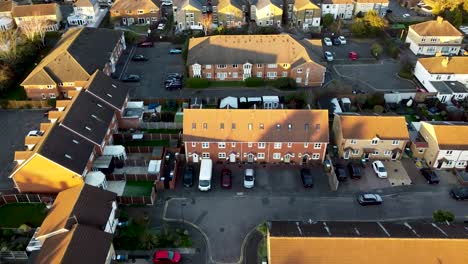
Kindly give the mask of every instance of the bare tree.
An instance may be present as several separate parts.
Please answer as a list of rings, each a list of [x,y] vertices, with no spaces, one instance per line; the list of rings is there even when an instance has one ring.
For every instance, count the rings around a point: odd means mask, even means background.
[[[205,35],[206,37],[208,34],[208,30],[212,27],[213,19],[212,15],[211,13],[207,13],[203,15],[202,22],[203,27]]]
[[[38,16],[33,16],[28,19],[21,22],[20,27],[22,32],[26,37],[27,39],[31,41],[40,40],[41,44],[45,46],[45,36],[47,28],[50,25],[55,22],[48,20],[44,19]]]
[[[0,31],[0,59],[7,63],[13,63],[16,61],[17,57],[17,50],[18,34],[17,29],[9,29],[11,30],[4,31]]]

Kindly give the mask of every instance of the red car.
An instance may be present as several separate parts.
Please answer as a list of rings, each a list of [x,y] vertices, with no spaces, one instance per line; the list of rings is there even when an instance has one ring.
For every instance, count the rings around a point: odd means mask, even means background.
[[[358,55],[357,52],[351,51],[353,52],[349,52],[348,55],[349,59],[351,59],[353,61],[358,59]]]
[[[153,42],[149,41],[144,41],[137,44],[138,47],[144,47],[142,48],[147,47],[153,47],[154,43],[153,45]]]
[[[176,251],[166,250],[159,250],[155,252],[153,256],[153,263],[156,264],[176,264],[180,263],[181,259],[181,257],[180,253]]]
[[[228,189],[232,187],[232,174],[230,170],[225,168],[221,170],[221,187],[224,188]]]

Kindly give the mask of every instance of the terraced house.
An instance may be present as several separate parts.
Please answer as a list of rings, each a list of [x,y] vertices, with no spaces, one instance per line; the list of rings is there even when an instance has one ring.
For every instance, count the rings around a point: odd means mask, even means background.
[[[272,80],[281,77],[289,77],[295,80],[299,86],[319,86],[323,83],[325,70],[324,66],[318,63],[321,59],[313,54],[309,54],[307,50],[298,42],[289,35],[219,35],[210,37],[194,38],[190,39],[189,46],[187,64],[190,77],[232,81],[241,81],[251,77],[255,77]]]
[[[174,21],[177,26],[177,30],[195,29],[202,30],[203,28],[202,22],[203,18],[202,14],[203,6],[201,2],[197,0],[174,0],[173,5]]]
[[[40,24],[47,31],[57,31],[60,27],[60,23],[62,19],[62,14],[59,7],[56,3],[50,3],[48,4],[20,5],[14,5],[12,11],[12,15],[15,20],[16,24],[18,28],[31,28],[33,24]]]
[[[406,124],[405,116],[390,116],[372,115],[350,114],[335,114],[333,124],[334,142],[338,149],[338,153],[341,158],[348,159],[373,159],[394,160],[401,159],[404,150],[409,140],[409,133]]]
[[[185,109],[183,126],[184,132],[183,138],[187,155],[186,156],[187,162],[197,163],[203,158],[209,158],[216,162],[224,162],[235,163],[239,162],[256,163],[286,163],[307,164],[313,162],[323,162],[328,142],[328,111],[322,110],[264,109]]]
[[[380,16],[385,16],[388,9],[389,0],[354,0],[355,4],[354,11],[354,15],[356,15],[360,13],[363,14],[367,13],[369,11],[374,10]]]
[[[310,0],[293,0],[288,2],[288,20],[290,25],[300,28],[303,30],[307,30],[318,29],[320,26],[321,15],[321,11],[319,7]]]
[[[251,21],[255,21],[258,26],[275,26],[279,27],[281,26],[283,10],[282,7],[283,3],[282,0],[253,0],[251,7],[250,16]]]
[[[217,8],[218,18],[218,26],[222,26],[230,28],[235,27],[240,27],[246,24],[246,13],[247,9],[246,4],[239,0],[219,0]]]
[[[329,14],[333,15],[334,18],[347,19],[352,19],[353,15],[354,8],[354,4],[353,0],[324,0],[321,6],[322,16]]]
[[[439,53],[443,55],[454,55],[458,54],[461,48],[463,39],[463,34],[449,22],[445,20],[441,17],[437,17],[437,20],[433,20],[411,25],[409,27],[408,33],[405,42],[410,44],[409,49],[416,55],[435,55]]]
[[[79,28],[71,28],[64,34],[55,47],[32,71],[21,84],[24,88],[29,99],[52,99],[64,97],[68,97],[69,91],[82,89],[92,74],[98,69],[102,71],[105,75],[110,76],[115,70],[116,64],[121,54],[126,48],[125,40],[123,32],[109,29],[83,27]]]
[[[149,24],[156,23],[160,18],[160,9],[159,4],[151,0],[117,0],[112,6],[110,10],[110,16],[113,21],[122,25],[143,24]]]

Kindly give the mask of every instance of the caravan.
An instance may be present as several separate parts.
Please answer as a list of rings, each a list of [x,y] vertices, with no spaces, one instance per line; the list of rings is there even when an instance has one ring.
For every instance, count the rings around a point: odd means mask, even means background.
[[[212,161],[213,160],[205,158],[201,160],[200,170],[199,177],[199,183],[198,187],[200,191],[209,191],[211,188],[212,168]]]

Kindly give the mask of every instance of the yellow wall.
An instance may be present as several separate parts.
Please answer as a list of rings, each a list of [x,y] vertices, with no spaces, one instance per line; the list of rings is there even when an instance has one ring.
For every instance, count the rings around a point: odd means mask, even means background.
[[[431,166],[432,168],[436,162],[437,157],[439,152],[439,148],[434,130],[433,131],[432,126],[422,121],[420,131],[421,136],[425,139],[428,144],[428,148],[426,150],[424,154],[424,158],[427,164]]]
[[[55,193],[83,183],[83,180],[81,176],[37,154],[35,154],[27,163],[14,174],[12,178],[19,189],[20,192],[49,193]]]

